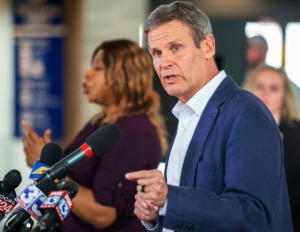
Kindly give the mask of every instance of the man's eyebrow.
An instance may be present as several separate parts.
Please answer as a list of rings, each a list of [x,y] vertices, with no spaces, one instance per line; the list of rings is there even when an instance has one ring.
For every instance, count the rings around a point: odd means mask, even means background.
[[[175,39],[167,43],[168,46],[170,46],[177,43],[181,43],[181,40],[177,39]],[[151,48],[149,45],[148,50],[150,52],[154,50],[160,50],[154,47]]]

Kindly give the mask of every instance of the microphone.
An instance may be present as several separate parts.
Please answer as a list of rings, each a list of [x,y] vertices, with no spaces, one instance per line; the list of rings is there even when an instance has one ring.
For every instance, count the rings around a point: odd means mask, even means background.
[[[30,214],[37,220],[42,216],[39,210],[39,207],[43,202],[46,198],[47,194],[54,188],[49,188],[49,186],[48,186],[44,186],[45,183],[44,183],[38,182],[40,183],[32,183],[27,186],[16,198],[16,201]],[[62,156],[62,150],[60,146],[54,143],[47,143],[43,148],[41,152],[41,156],[40,160],[43,161],[38,163],[44,165],[45,162],[48,167],[48,165],[52,165],[51,166],[60,160]],[[50,185],[50,186],[54,186],[55,185]],[[43,169],[44,171],[45,173],[45,169]],[[56,185],[55,187],[54,189],[56,189]],[[40,175],[41,177],[41,174],[37,174]],[[48,183],[49,181],[45,182]],[[39,188],[42,187],[42,189]]]
[[[11,170],[5,175],[3,180],[0,185],[0,194],[6,195],[13,191],[14,189],[18,187],[22,180],[22,178],[20,173],[18,170],[12,169],[14,170]]]
[[[76,150],[57,163],[50,169],[44,173],[40,179],[49,178],[48,174],[53,179],[60,179],[66,176],[68,171],[79,162],[83,159],[92,157],[95,154],[100,156],[101,154],[109,149],[118,142],[122,135],[120,130],[118,126],[114,124],[108,124],[99,128],[87,138],[85,143]]]
[[[23,210],[23,208],[19,206],[18,206],[5,217],[5,219],[0,222],[0,232],[7,231],[5,224],[9,221],[14,220],[14,217],[21,211],[19,210]],[[31,230],[34,224],[34,222],[31,217],[28,217],[23,223],[17,231],[20,232],[30,232],[33,230]]]
[[[69,170],[71,168],[83,159],[92,157],[94,154],[99,155],[104,152],[111,148],[115,143],[117,143],[121,136],[121,132],[117,125],[113,124],[108,124],[103,126],[98,129],[87,138],[85,143],[79,148],[63,159],[57,163],[50,169],[42,174],[42,176],[36,180],[36,185],[34,186],[32,185],[27,188],[19,195],[21,200],[23,200],[26,207],[26,209],[17,214],[14,220],[9,221],[6,225],[6,229],[5,232],[15,231],[20,225],[23,222],[29,217],[29,213],[34,212],[33,216],[39,218],[42,216],[38,208],[45,199],[49,192],[57,190],[57,187],[54,180],[64,178]],[[44,195],[40,194],[43,193]]]
[[[18,170],[12,169],[14,170],[11,170],[5,175],[3,180],[0,184],[0,221],[2,220],[5,214],[7,214],[12,211],[12,209],[16,206],[17,202],[14,199],[16,195],[14,190],[18,187],[22,180],[21,174]]]
[[[52,166],[60,160],[63,154],[62,155],[62,150],[59,146],[55,145],[52,145],[52,143],[48,143],[47,145],[46,143],[41,152],[40,160],[37,160],[34,165],[29,176],[29,179],[35,180],[41,177],[43,173],[51,168],[51,166]]]
[[[44,215],[37,225],[36,229],[33,231],[55,231],[53,229],[58,227],[58,223],[63,221],[67,216],[73,207],[73,203],[72,203],[71,199],[75,197],[78,191],[78,186],[76,182],[72,180],[67,180],[62,186],[61,191],[51,191],[47,198],[40,207]]]
[[[49,178],[47,179],[39,180],[39,179],[35,182],[28,185],[15,199],[20,205],[24,209],[20,209],[16,214],[12,214],[13,220],[9,220],[12,218],[9,218],[5,224],[5,228],[4,231],[15,231],[20,229],[23,225],[23,223],[29,219],[31,214],[36,220],[41,219],[42,215],[40,211],[39,212],[39,207],[47,197],[49,192],[57,189],[56,183],[55,183],[54,179]],[[61,147],[54,143],[48,143],[43,147],[42,151],[43,157],[47,156],[51,156],[54,162],[52,163],[58,162],[61,156],[62,156],[62,152]],[[55,155],[51,154],[55,152]]]

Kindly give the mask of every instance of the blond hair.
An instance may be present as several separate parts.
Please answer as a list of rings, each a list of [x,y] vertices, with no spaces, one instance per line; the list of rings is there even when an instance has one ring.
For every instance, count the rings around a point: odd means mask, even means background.
[[[245,89],[251,92],[252,92],[254,87],[254,83],[258,74],[263,71],[265,70],[269,70],[273,71],[277,73],[283,78],[284,82],[284,103],[281,110],[281,120],[288,122],[290,122],[294,120],[299,120],[300,117],[298,107],[297,107],[295,95],[289,79],[286,73],[283,69],[279,68],[279,69],[273,67],[265,64],[260,64],[255,68],[251,71],[249,73],[246,77],[245,81],[242,86]]]

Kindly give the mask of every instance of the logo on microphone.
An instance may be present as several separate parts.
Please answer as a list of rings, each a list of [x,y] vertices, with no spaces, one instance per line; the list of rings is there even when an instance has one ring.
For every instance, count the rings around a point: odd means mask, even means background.
[[[42,214],[39,209],[41,205],[46,199],[47,198],[45,194],[34,185],[33,184],[29,184],[15,199],[21,206],[23,208],[37,220],[39,220],[42,218]]]
[[[15,206],[16,206],[17,202],[10,198],[4,195],[0,194],[0,211],[4,213],[5,214],[7,214],[12,211]]]
[[[34,165],[30,174],[29,178],[33,180],[36,180],[41,177],[43,173],[50,169],[51,167],[38,161],[36,161]]]
[[[46,199],[40,207],[41,209],[54,208],[56,211],[61,221],[63,221],[67,216],[73,207],[73,204],[69,195],[67,192],[68,191],[64,191],[60,190],[62,191],[52,191],[48,196],[47,201]]]

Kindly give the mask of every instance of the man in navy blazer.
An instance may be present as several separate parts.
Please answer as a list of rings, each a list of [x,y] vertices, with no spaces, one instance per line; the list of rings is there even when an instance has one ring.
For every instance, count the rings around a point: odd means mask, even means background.
[[[288,232],[293,231],[292,227],[283,160],[283,144],[277,125],[267,107],[256,97],[238,87],[230,76],[226,75],[225,71],[219,71],[214,60],[215,50],[215,42],[208,16],[189,1],[180,1],[160,6],[149,15],[145,28],[148,38],[150,55],[152,55],[154,67],[164,88],[170,96],[176,96],[179,100],[171,112],[178,118],[178,126],[166,161],[165,178],[159,170],[143,170],[125,174],[128,180],[137,181],[137,190],[135,206],[135,214],[142,222],[148,231],[164,231],[244,232],[248,231],[267,232]]]

